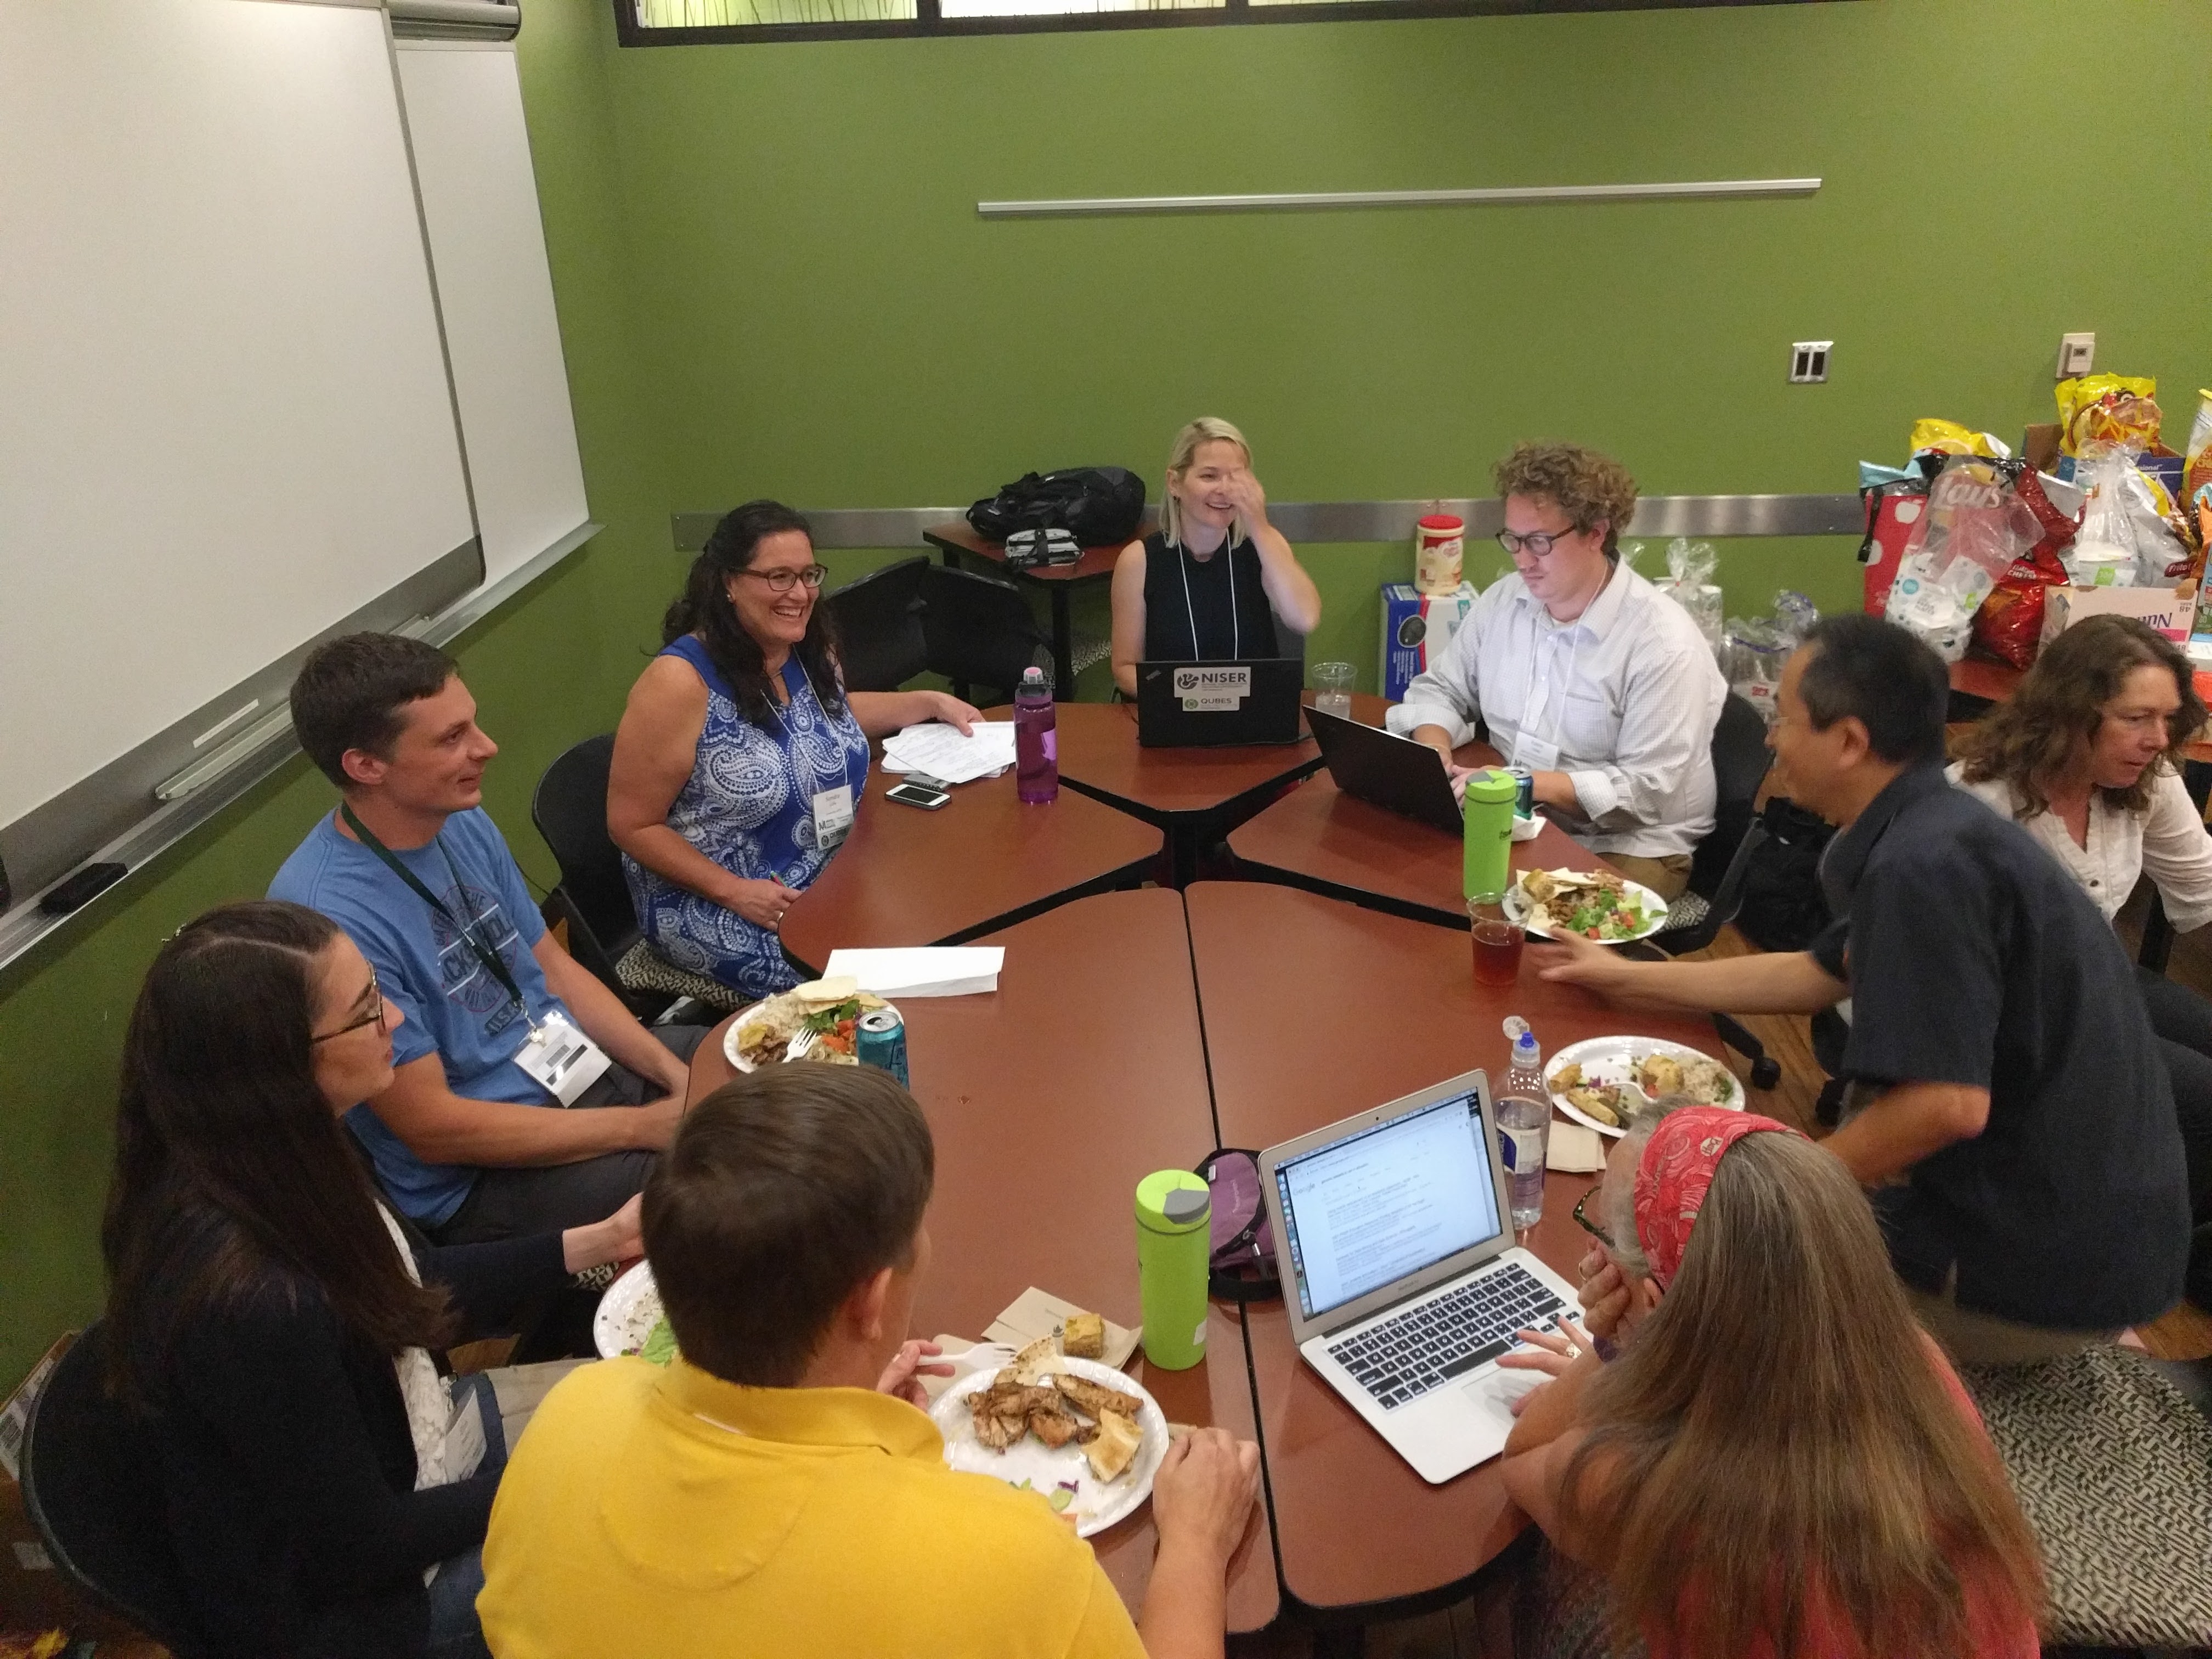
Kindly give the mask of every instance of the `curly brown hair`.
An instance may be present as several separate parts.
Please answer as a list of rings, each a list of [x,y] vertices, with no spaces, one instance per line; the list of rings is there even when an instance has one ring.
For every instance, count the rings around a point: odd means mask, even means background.
[[[2209,709],[2195,689],[2193,666],[2179,647],[2137,618],[2107,615],[2085,618],[2048,642],[2014,694],[1972,727],[1959,747],[1966,782],[2004,781],[2021,797],[2030,817],[2049,810],[2048,786],[2069,765],[2101,728],[2106,706],[2119,696],[2129,675],[2142,666],[2163,667],[2173,675],[2181,705],[2168,722],[2169,741],[2162,758],[2125,789],[2099,789],[2108,804],[2122,811],[2146,811],[2155,777],[2162,767],[2180,770],[2187,745],[2205,726]]]
[[[1638,494],[1635,481],[1621,464],[1598,452],[1571,444],[1523,441],[1495,466],[1495,482],[1500,497],[1516,495],[1547,498],[1571,517],[1575,530],[1586,532],[1601,520],[1608,524],[1603,548],[1608,556],[1617,556],[1619,534],[1631,518]]]

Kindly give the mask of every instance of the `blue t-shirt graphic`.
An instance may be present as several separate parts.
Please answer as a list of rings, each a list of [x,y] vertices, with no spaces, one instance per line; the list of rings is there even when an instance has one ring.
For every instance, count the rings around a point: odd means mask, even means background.
[[[479,807],[448,817],[437,840],[419,848],[392,850],[403,865],[487,946],[498,953],[528,1005],[527,1016],[447,918],[437,913],[366,847],[342,834],[327,814],[280,868],[267,896],[316,908],[345,930],[374,967],[385,998],[397,1005],[405,1018],[393,1037],[396,1066],[436,1053],[453,1093],[489,1102],[556,1106],[555,1098],[514,1061],[533,1023],[554,1010],[574,1019],[550,990],[532,950],[545,928],[512,854],[489,817]],[[476,1179],[476,1168],[422,1162],[364,1103],[348,1113],[347,1124],[370,1152],[380,1182],[399,1207],[421,1224],[440,1225],[459,1208]]]

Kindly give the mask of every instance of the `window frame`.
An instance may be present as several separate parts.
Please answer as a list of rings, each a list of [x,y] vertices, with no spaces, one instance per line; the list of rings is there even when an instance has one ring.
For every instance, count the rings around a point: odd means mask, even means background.
[[[869,39],[926,38],[1360,20],[1406,20],[1442,17],[1580,14],[1816,4],[1855,3],[1857,0],[1313,0],[1309,3],[1253,4],[1250,0],[1226,0],[1219,6],[1182,9],[947,19],[939,15],[939,0],[915,0],[916,18],[876,21],[647,27],[637,23],[635,0],[611,0],[620,47],[642,47]]]

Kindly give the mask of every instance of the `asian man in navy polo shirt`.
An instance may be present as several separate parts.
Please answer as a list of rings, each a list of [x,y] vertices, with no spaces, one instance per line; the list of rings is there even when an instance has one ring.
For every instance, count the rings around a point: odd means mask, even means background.
[[[1963,1363],[2022,1363],[2084,1347],[2164,1312],[2180,1299],[2191,1229],[2184,1157],[2167,1078],[2129,963],[2113,931],[2078,886],[2025,831],[1946,782],[1942,769],[1948,673],[1928,646],[1882,619],[1850,614],[1823,620],[1784,671],[1772,735],[1779,789],[1838,827],[1821,878],[1837,922],[1804,952],[1699,963],[1634,963],[1591,943],[1561,946],[1542,973],[1618,998],[1695,1011],[1809,1013],[1850,998],[1851,1025],[1841,1073],[1852,1088],[1844,1122],[1824,1144],[1869,1188],[1894,1263],[1925,1326]]]

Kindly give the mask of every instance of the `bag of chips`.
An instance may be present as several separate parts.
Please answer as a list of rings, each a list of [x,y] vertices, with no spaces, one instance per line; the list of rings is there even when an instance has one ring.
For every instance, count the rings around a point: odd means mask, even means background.
[[[1925,416],[1915,422],[1909,438],[1909,453],[1926,453],[1979,456],[1987,459],[2008,459],[2011,451],[1990,434],[1974,432],[1955,422]]]
[[[1928,641],[1948,663],[1960,660],[1969,643],[1973,618],[2002,576],[2044,537],[2043,527],[2014,487],[2013,478],[2023,467],[1968,456],[1953,456],[1931,484],[1926,510],[1915,526],[1885,603],[1887,617]]]
[[[2062,452],[2068,456],[2081,456],[2086,446],[2100,443],[2113,444],[2141,453],[2157,444],[2160,418],[2155,401],[2156,381],[2151,378],[2094,374],[2060,381],[2054,392],[2060,417]]]
[[[1996,659],[2024,670],[2032,664],[2041,639],[2047,594],[2051,586],[2067,584],[2070,575],[2060,553],[2075,541],[2076,522],[2051,501],[2038,473],[2022,465],[2013,481],[2014,493],[2035,517],[2045,533],[2026,553],[2014,561],[1973,617],[1972,642]]]

